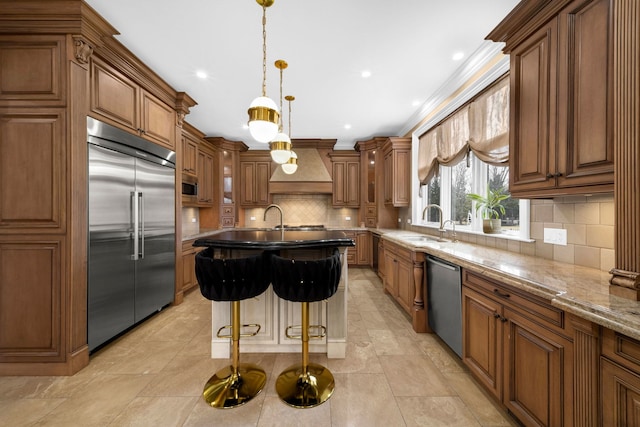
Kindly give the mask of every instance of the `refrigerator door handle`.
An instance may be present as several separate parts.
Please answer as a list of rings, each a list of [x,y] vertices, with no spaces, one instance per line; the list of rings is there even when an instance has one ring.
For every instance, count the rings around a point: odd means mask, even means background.
[[[131,260],[138,260],[139,246],[138,235],[139,237],[139,199],[137,191],[131,192],[132,206],[131,215],[132,213],[133,233],[133,252],[131,256]]]
[[[138,192],[139,196],[140,228],[140,253],[139,255],[141,259],[144,259],[145,253],[145,217],[143,192]]]

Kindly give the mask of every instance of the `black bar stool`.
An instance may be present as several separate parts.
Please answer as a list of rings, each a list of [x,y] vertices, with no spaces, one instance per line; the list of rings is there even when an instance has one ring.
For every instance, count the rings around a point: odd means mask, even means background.
[[[216,372],[205,385],[202,395],[209,405],[216,408],[230,408],[239,406],[244,404],[260,393],[266,383],[266,372],[255,364],[239,363],[239,337],[254,336],[259,332],[261,326],[256,324],[244,325],[240,324],[240,301],[260,295],[267,289],[270,283],[270,254],[265,252],[256,256],[234,259],[213,259],[213,248],[208,248],[196,255],[196,274],[202,295],[209,300],[218,301],[231,301],[232,323],[220,328],[216,335],[221,338],[232,338],[232,364]],[[258,329],[250,333],[241,334],[242,327],[254,327]],[[222,330],[231,329],[231,334],[222,334]]]
[[[309,338],[320,338],[326,335],[326,327],[319,325],[309,326],[309,302],[321,301],[334,295],[338,287],[341,274],[341,264],[339,250],[335,249],[332,257],[316,260],[302,260],[288,259],[273,255],[271,261],[272,286],[275,293],[282,299],[302,303],[302,315],[301,336],[290,335],[289,331],[293,326],[287,327],[286,334],[288,338],[302,338],[302,362],[291,366],[283,371],[276,380],[276,390],[280,398],[289,405],[298,408],[308,408],[317,406],[328,400],[334,391],[334,378],[330,371],[324,366],[309,362]],[[320,334],[310,336],[309,331],[310,327],[319,328]]]

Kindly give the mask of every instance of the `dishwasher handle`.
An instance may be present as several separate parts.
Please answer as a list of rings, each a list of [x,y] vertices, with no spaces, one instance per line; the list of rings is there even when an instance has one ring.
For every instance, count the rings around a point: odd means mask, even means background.
[[[455,266],[438,260],[438,259],[432,257],[428,257],[427,259],[429,263],[432,263],[446,269],[453,271],[459,271],[460,267],[459,266]]]

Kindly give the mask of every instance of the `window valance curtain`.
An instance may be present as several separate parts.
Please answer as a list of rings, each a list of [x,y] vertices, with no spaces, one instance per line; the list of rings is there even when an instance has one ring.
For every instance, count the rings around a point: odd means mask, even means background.
[[[426,185],[437,172],[439,165],[455,165],[471,150],[484,162],[494,165],[500,165],[508,162],[509,142],[508,132],[509,114],[509,80],[506,76],[484,93],[462,108],[438,126],[419,137],[418,164],[418,176],[421,184]]]

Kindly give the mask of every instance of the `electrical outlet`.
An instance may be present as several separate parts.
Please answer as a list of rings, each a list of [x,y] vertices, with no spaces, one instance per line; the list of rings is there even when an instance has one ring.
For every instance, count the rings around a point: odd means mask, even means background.
[[[401,223],[402,222],[402,218],[398,218],[398,223]]]
[[[567,230],[565,229],[548,228],[544,228],[544,243],[567,246]]]
[[[345,219],[345,220],[350,221],[351,219],[351,217],[350,216],[346,216]]]
[[[411,224],[411,218],[407,218],[406,222],[409,224]]]
[[[193,218],[191,218],[191,222],[194,223],[198,222],[197,221],[195,217]]]
[[[256,219],[256,217],[255,216],[251,216],[250,219],[251,221],[255,221]]]

